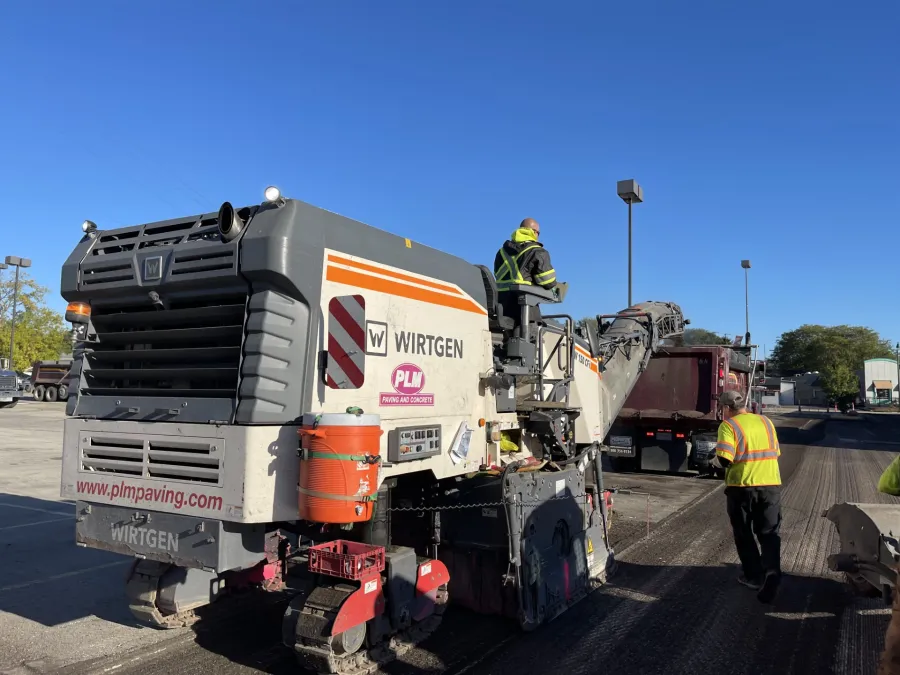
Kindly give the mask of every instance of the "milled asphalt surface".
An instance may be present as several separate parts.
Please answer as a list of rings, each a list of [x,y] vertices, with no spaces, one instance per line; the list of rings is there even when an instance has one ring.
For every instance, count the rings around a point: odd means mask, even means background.
[[[900,415],[861,416],[828,423],[824,438],[816,415],[777,417],[783,448],[783,566],[788,575],[774,606],[760,606],[751,592],[734,584],[737,561],[725,512],[721,483],[680,477],[607,475],[607,487],[617,484],[643,494],[632,495],[630,504],[620,494],[613,526],[620,567],[612,582],[534,634],[521,634],[513,625],[451,608],[439,632],[400,660],[385,667],[383,673],[873,673],[889,613],[879,601],[853,598],[838,576],[825,568],[825,557],[840,547],[833,525],[820,515],[837,501],[898,502],[874,491],[881,471],[900,450]],[[219,671],[219,673],[298,673],[292,657],[279,643],[282,604],[275,596],[229,606],[223,603],[192,630],[163,632],[133,627],[122,603],[122,557],[72,547],[72,524],[62,521],[17,527],[33,520],[54,520],[72,511],[47,491],[58,491],[58,443],[55,452],[0,446],[0,466],[11,459],[29,476],[24,482],[0,476],[0,572],[24,574],[21,590],[3,590],[10,582],[0,581],[0,673],[101,672],[184,675]],[[19,405],[12,437],[31,446],[34,435],[49,440],[61,429],[62,413]],[[646,492],[651,492],[651,537],[645,538]],[[43,577],[77,572],[72,576],[35,584]],[[47,501],[20,501],[36,491]],[[53,512],[31,512],[9,506],[32,506]],[[11,428],[0,415],[0,431],[9,434]],[[21,450],[34,453],[23,466]],[[56,556],[63,568],[43,559]],[[47,462],[43,471],[32,463]]]

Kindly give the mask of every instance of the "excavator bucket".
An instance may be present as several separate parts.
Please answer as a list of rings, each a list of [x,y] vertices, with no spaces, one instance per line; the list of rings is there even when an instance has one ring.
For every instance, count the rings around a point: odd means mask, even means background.
[[[897,566],[900,561],[900,505],[841,503],[833,506],[823,515],[834,523],[841,541],[841,552],[828,557],[829,568],[838,572],[844,572],[848,581],[857,593],[871,597],[882,596],[889,603],[892,591],[897,582]]]

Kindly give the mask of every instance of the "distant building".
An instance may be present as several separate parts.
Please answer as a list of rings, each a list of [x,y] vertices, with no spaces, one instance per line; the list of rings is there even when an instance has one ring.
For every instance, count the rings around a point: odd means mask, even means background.
[[[871,406],[888,405],[897,402],[900,397],[898,390],[898,363],[895,359],[879,358],[866,360],[863,365],[863,369],[858,373],[860,381],[860,398]]]
[[[792,377],[794,384],[794,403],[798,405],[817,406],[826,406],[828,403],[828,398],[822,387],[820,376],[819,372],[807,372],[809,373],[798,374]]]

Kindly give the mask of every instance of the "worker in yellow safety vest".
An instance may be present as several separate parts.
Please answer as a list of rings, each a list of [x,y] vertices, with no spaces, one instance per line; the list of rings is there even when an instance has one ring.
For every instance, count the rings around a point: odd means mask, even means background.
[[[546,289],[554,289],[557,285],[556,274],[550,260],[550,254],[538,240],[540,233],[540,224],[532,218],[525,218],[495,256],[494,271],[500,302],[506,315],[518,321],[518,309],[517,300],[509,291],[511,285],[536,285]]]
[[[780,449],[774,424],[767,417],[748,412],[744,395],[737,391],[726,391],[719,398],[723,413],[723,422],[719,426],[714,466],[725,469],[727,510],[743,572],[738,582],[756,591],[760,602],[771,603],[781,582],[780,550],[781,504],[781,481],[778,461]]]

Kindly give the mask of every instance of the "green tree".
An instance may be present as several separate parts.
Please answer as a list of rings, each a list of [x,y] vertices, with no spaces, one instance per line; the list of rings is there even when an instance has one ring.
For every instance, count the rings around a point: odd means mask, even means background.
[[[27,368],[37,360],[56,360],[60,354],[71,350],[67,328],[63,317],[46,306],[45,299],[50,290],[38,284],[26,274],[20,271],[16,316],[15,339],[13,357],[13,369],[20,370]],[[14,275],[8,272],[0,273],[0,357],[8,357],[9,351],[13,298]]]
[[[702,328],[688,328],[684,330],[683,343],[688,346],[695,345],[727,345],[732,344],[728,339],[713,332]]]
[[[664,345],[677,347],[684,346],[709,345],[729,345],[732,343],[726,338],[706,329],[700,328],[687,328],[681,336],[663,341]]]
[[[859,396],[860,390],[859,380],[856,372],[844,363],[837,363],[822,372],[820,379],[823,390],[828,394],[829,398],[837,403],[841,410],[846,410],[855,399]]]
[[[881,338],[876,331],[866,327],[843,325],[834,326],[804,325],[799,328],[783,333],[779,338],[770,356],[770,365],[785,376],[805,372],[824,372],[835,369],[838,365],[843,364],[853,373],[861,368],[865,360],[878,357],[893,358],[894,352],[890,342]]]

